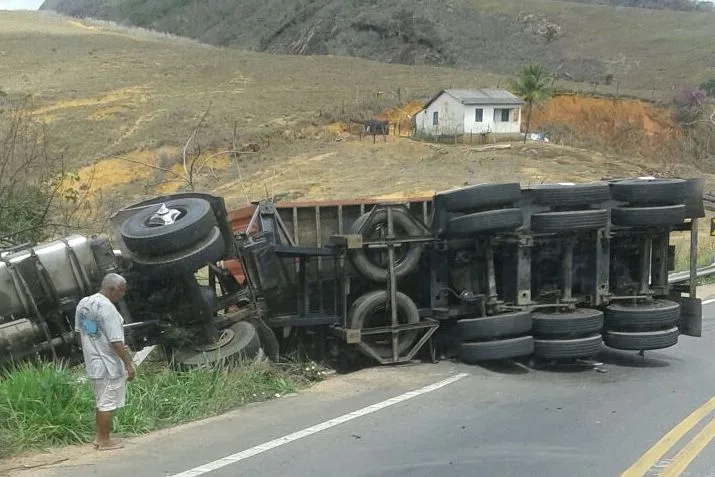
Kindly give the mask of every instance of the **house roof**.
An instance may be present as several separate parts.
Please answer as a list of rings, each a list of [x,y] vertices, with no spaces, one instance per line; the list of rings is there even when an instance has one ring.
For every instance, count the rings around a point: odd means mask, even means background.
[[[438,98],[445,93],[451,96],[465,105],[519,105],[524,104],[522,100],[508,91],[503,89],[447,89],[441,90],[438,94],[433,97],[424,105],[423,109],[425,109]]]

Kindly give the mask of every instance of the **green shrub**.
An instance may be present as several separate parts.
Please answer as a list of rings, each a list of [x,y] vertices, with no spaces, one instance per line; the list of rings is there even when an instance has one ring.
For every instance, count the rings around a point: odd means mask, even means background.
[[[711,97],[715,97],[715,78],[711,78],[700,85],[700,88],[704,91],[706,95]]]
[[[308,382],[319,379],[319,375],[295,375],[269,363],[249,363],[232,369],[196,370],[178,373],[163,366],[140,368],[136,378],[128,386],[126,406],[117,412],[114,421],[114,432],[123,435],[134,435],[219,414],[228,410],[248,403],[270,399],[295,391]],[[6,457],[26,450],[92,442],[94,436],[94,417],[93,396],[81,368],[74,369],[49,363],[24,363],[0,375],[0,457]],[[315,366],[306,365],[311,371]]]

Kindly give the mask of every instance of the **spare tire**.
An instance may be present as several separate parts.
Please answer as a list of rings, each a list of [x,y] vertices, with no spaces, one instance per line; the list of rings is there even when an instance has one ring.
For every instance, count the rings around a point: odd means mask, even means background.
[[[386,259],[383,263],[376,263],[371,258],[367,247],[356,249],[348,249],[348,256],[354,268],[365,277],[376,282],[387,282],[389,266]],[[422,243],[404,243],[399,246],[404,248],[407,252],[399,252],[395,250],[396,261],[394,270],[397,278],[401,278],[415,271],[419,264],[424,247]],[[371,232],[377,227],[383,227],[386,234],[387,226],[387,208],[376,211],[368,225],[367,221],[370,216],[370,212],[364,214],[357,219],[350,230],[350,234],[361,234],[365,239],[369,239]],[[402,229],[408,237],[421,236],[424,232],[403,209],[393,209],[393,225],[395,229]],[[366,225],[368,229],[360,231]]]
[[[217,224],[216,218],[209,202],[199,198],[180,198],[149,206],[141,210],[124,221],[120,228],[120,233],[127,247],[131,252],[147,256],[162,255],[180,251],[191,247],[207,236]],[[173,223],[157,225],[150,224],[150,220],[163,206],[172,211],[178,211],[178,216],[174,218]]]
[[[386,312],[390,294],[385,290],[377,290],[364,294],[355,300],[348,311],[347,321],[350,329],[360,329],[384,326],[390,326],[391,320]],[[401,292],[396,292],[396,298],[399,324],[411,324],[420,322],[419,310],[416,305],[408,296]],[[412,330],[398,334],[398,353],[402,354],[410,347],[417,337],[419,330]],[[392,356],[391,335],[387,335],[391,344],[376,344],[370,343],[370,345],[380,356],[388,358]],[[381,318],[382,323],[373,323],[374,318]],[[380,312],[385,312],[384,316],[378,316]]]

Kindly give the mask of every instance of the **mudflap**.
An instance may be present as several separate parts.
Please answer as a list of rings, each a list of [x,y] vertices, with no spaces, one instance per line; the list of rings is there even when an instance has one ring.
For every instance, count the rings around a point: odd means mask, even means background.
[[[695,337],[702,337],[702,317],[703,315],[702,300],[698,298],[681,297],[676,300],[681,304],[680,318],[678,325],[680,332],[680,334]]]

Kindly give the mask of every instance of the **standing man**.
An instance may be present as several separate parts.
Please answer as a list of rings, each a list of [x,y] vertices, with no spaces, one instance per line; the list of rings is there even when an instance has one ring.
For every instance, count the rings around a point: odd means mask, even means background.
[[[115,305],[126,293],[126,280],[118,274],[110,273],[105,276],[98,293],[82,299],[77,305],[75,319],[75,331],[80,333],[86,373],[92,385],[96,404],[96,432],[95,449],[106,450],[123,448],[122,444],[109,438],[113,412],[125,405],[126,383],[134,378],[135,374],[131,358],[126,348],[123,325],[124,321]]]

